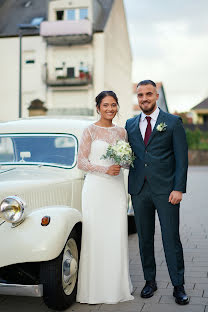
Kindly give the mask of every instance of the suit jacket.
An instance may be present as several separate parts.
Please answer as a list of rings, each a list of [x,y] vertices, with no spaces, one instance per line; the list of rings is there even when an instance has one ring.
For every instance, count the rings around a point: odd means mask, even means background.
[[[146,147],[140,131],[139,124],[141,114],[131,119],[127,120],[125,128],[126,128],[128,135],[128,139],[136,158],[134,162],[134,168],[130,167],[128,182],[128,190],[130,194],[135,195],[139,193],[144,183],[144,179],[146,178],[150,186],[152,192],[156,194],[169,194],[172,190],[180,191],[184,193],[186,192],[186,187],[188,163],[188,149],[185,131],[180,117],[170,114],[160,110],[156,123]],[[167,126],[165,131],[158,131],[157,126],[164,121]]]

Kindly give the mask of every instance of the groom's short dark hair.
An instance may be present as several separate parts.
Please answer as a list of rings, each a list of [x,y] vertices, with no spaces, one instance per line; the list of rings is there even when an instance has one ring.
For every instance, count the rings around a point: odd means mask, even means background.
[[[150,84],[155,87],[156,87],[156,83],[154,81],[150,80],[142,80],[144,81],[140,81],[137,85],[137,89],[140,85],[146,85]]]

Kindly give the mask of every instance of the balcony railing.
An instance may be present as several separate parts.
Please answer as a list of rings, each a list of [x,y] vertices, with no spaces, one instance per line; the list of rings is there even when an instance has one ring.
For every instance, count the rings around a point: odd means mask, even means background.
[[[86,65],[82,62],[80,62],[80,67],[81,68],[77,69],[74,67],[68,67],[64,65],[64,67],[54,68],[50,68],[50,71],[47,63],[44,64],[42,68],[42,78],[46,85],[55,87],[58,86],[85,86],[91,84],[92,84],[92,67],[88,65]]]
[[[47,85],[50,86],[83,86],[91,84],[92,80],[91,77],[77,78],[59,77],[57,77],[53,79],[47,79]]]
[[[87,20],[63,21],[52,21],[54,22],[46,21],[41,23],[40,30],[40,35],[44,37],[49,44],[54,45],[61,45],[78,44],[82,44],[90,42],[92,39],[92,25],[90,21],[86,19]]]

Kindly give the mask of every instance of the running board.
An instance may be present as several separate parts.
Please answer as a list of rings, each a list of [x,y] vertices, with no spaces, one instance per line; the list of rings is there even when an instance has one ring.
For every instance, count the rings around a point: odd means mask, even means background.
[[[9,295],[22,296],[41,297],[43,296],[43,286],[42,284],[36,285],[28,285],[14,284],[0,283],[0,294],[3,295]]]

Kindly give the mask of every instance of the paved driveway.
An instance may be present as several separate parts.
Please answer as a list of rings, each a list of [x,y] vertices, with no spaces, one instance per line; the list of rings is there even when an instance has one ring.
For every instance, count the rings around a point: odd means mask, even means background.
[[[186,288],[187,292],[191,297],[190,304],[186,306],[179,306],[175,304],[172,294],[172,288],[166,266],[161,240],[160,230],[157,222],[155,242],[155,246],[157,266],[157,278],[159,289],[151,299],[140,299],[140,291],[144,283],[138,249],[137,235],[129,235],[130,265],[131,276],[134,287],[134,292],[135,300],[129,302],[112,305],[97,305],[75,304],[70,308],[65,311],[70,312],[77,311],[82,312],[99,311],[103,312],[108,311],[157,312],[208,312],[208,199],[208,167],[192,167],[189,169],[188,186],[188,195],[185,195],[181,208],[181,234],[184,250],[186,269]],[[42,299],[35,298],[4,296],[0,296],[0,312],[22,312],[26,311],[31,312],[39,312],[50,311],[43,303]]]

